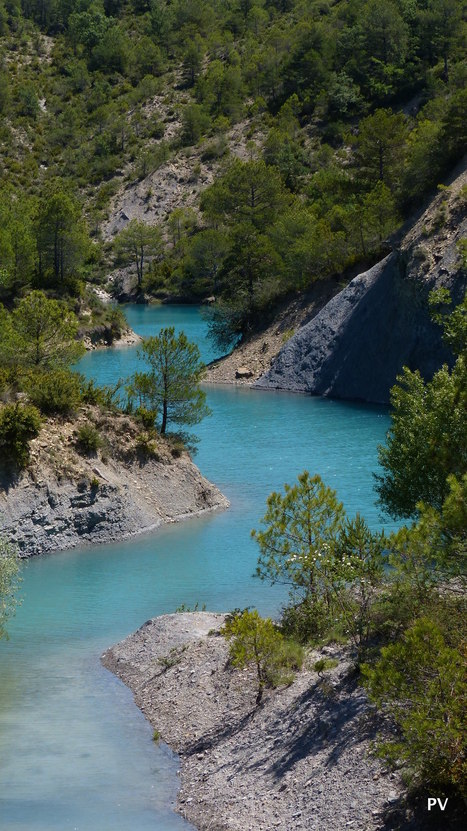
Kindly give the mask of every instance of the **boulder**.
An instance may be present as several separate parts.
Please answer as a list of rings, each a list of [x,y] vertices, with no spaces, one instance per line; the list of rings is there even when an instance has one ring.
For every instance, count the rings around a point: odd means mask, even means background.
[[[236,369],[235,376],[238,379],[247,379],[253,377],[253,372],[248,368],[243,366]]]

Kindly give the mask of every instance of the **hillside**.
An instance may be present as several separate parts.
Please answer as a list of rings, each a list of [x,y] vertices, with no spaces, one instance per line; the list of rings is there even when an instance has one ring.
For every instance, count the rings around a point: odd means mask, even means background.
[[[463,244],[467,234],[467,163],[465,159],[451,178],[418,214],[410,227],[392,241],[393,252],[369,270],[353,278],[343,290],[337,280],[318,283],[307,292],[282,304],[277,311],[273,322],[247,338],[227,357],[208,367],[208,382],[246,384],[265,389],[278,389],[387,403],[390,389],[403,365],[419,369],[427,379],[445,361],[450,362],[450,354],[442,342],[439,327],[431,322],[427,295],[434,288],[448,288],[455,302],[460,302],[467,283],[467,274]]]
[[[159,437],[157,441],[146,442],[140,427],[130,417],[89,407],[81,407],[75,419],[47,419],[37,438],[31,441],[29,464],[21,474],[12,477],[4,471],[0,473],[0,525],[2,534],[17,545],[21,556],[30,556],[87,544],[96,544],[120,540],[153,530],[163,523],[175,521],[228,505],[226,498],[201,475],[187,453],[174,443]],[[83,449],[79,443],[79,431],[84,425],[95,427],[101,437],[101,446],[96,450]]]
[[[283,298],[377,262],[387,250],[386,241],[459,160],[465,149],[465,4],[444,0],[424,0],[409,6],[401,0],[338,0],[204,0],[196,5],[185,0],[86,0],[76,9],[64,0],[2,2],[0,6],[0,162],[3,175],[0,248],[0,301],[10,307],[30,287],[77,301],[93,286],[104,285],[117,297],[143,300],[179,298],[192,302],[216,297],[214,333],[228,344],[268,323]]]
[[[181,784],[176,809],[201,831],[247,831],[254,828],[258,831],[310,829],[332,831],[346,827],[369,831],[404,827],[419,831],[419,824],[406,825],[399,804],[402,789],[399,774],[389,772],[370,752],[377,724],[363,690],[356,683],[346,650],[335,645],[309,652],[306,666],[292,684],[269,692],[262,708],[255,707],[255,677],[250,669],[237,673],[228,662],[228,644],[219,634],[224,615],[197,612],[163,616],[146,622],[139,630],[105,652],[101,661],[133,690],[136,702],[162,739],[181,755]],[[320,655],[333,658],[338,665],[322,679],[310,668]]]
[[[462,246],[467,234],[467,172],[463,172],[433,200],[394,252],[368,271],[353,279],[347,287],[322,308],[316,316],[293,336],[280,351],[265,374],[256,381],[255,387],[265,389],[282,389],[347,399],[357,399],[379,403],[388,403],[391,389],[403,366],[419,370],[424,378],[430,379],[443,362],[452,363],[452,357],[442,341],[441,330],[430,318],[428,295],[432,289],[448,288],[455,305],[461,301],[467,285],[467,265]]]

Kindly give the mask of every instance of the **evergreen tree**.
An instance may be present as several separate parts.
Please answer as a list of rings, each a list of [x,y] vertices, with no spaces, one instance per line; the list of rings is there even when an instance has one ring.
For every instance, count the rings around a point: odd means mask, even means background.
[[[206,393],[198,387],[205,368],[201,361],[198,347],[189,341],[183,332],[176,336],[174,327],[162,329],[158,336],[146,338],[139,353],[149,365],[149,372],[136,372],[129,386],[130,400],[136,400],[143,407],[161,417],[160,433],[165,434],[169,423],[193,425],[198,423],[211,412],[206,403]]]
[[[114,242],[114,250],[117,256],[123,259],[125,262],[134,264],[136,268],[138,290],[142,289],[143,278],[145,273],[145,266],[148,257],[153,257],[159,253],[162,245],[162,237],[159,228],[155,226],[151,226],[137,219],[133,219],[129,223],[118,235]]]
[[[467,469],[467,446],[465,426],[465,416],[467,405],[467,297],[445,323],[446,337],[457,357],[453,370],[443,365],[430,382],[425,382],[418,371],[413,372],[406,367],[391,392],[392,420],[386,446],[379,449],[379,460],[384,473],[376,476],[380,504],[394,517],[409,517],[416,514],[418,503],[422,501],[428,505],[440,509],[449,491],[448,475],[462,476]]]

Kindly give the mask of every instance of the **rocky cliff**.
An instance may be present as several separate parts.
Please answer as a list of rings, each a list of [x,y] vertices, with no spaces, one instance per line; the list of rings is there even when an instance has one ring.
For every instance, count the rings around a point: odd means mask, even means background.
[[[75,547],[80,544],[96,544],[116,541],[154,529],[162,523],[178,520],[229,505],[227,501],[217,488],[203,477],[186,452],[162,439],[147,443],[133,420],[122,414],[101,413],[97,408],[82,408],[74,422],[50,420],[45,423],[38,438],[31,442],[31,454],[29,466],[21,475],[13,477],[5,472],[0,473],[0,532],[17,545],[22,557]],[[102,447],[92,455],[78,451],[77,435],[80,425],[93,423],[102,437]]]
[[[428,308],[428,294],[432,288],[447,287],[458,303],[465,290],[467,274],[460,249],[460,241],[467,236],[467,175],[465,167],[448,188],[443,188],[393,252],[374,267],[355,278],[288,341],[273,361],[271,367],[253,386],[264,389],[280,389],[339,398],[388,403],[391,388],[403,366],[420,370],[424,377],[430,378],[443,362],[449,362],[451,357],[443,345],[440,328],[431,321]]]

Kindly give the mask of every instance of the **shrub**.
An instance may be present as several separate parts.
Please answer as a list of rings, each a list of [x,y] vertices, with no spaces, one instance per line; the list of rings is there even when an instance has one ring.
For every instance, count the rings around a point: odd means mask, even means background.
[[[461,791],[466,782],[467,766],[462,723],[465,710],[465,664],[460,650],[449,646],[437,624],[427,618],[420,618],[405,634],[401,642],[387,646],[381,650],[381,657],[374,667],[363,665],[363,672],[371,698],[393,718],[399,732],[398,738],[380,745],[380,753],[390,761],[404,761],[408,763],[414,782],[422,781],[433,786],[453,786]]]
[[[314,663],[313,668],[317,673],[319,677],[322,677],[322,673],[327,670],[329,670],[338,666],[338,660],[330,658],[321,658]]]
[[[290,645],[285,644],[282,634],[270,618],[261,618],[256,610],[250,612],[246,609],[240,614],[235,614],[228,617],[222,631],[226,638],[230,640],[230,659],[233,666],[240,668],[250,665],[254,665],[257,676],[257,692],[256,705],[260,704],[262,699],[263,691],[266,686],[276,686],[283,683],[290,683],[293,678],[290,673],[284,678],[284,670],[302,663],[298,646],[292,651]]]
[[[88,381],[81,375],[80,378],[82,403],[96,405],[100,405],[104,408],[114,411],[119,409],[118,402],[118,394],[122,384],[121,379],[112,387],[106,385],[98,387],[92,379]]]
[[[283,608],[281,619],[281,627],[284,634],[292,637],[302,643],[319,641],[329,630],[330,624],[330,616],[328,608],[323,600],[316,600],[307,598],[303,601],[296,604],[292,603]]]
[[[284,638],[273,657],[267,674],[269,683],[273,687],[286,684],[289,685],[294,681],[295,673],[303,667],[304,654],[303,647],[294,640]]]
[[[37,372],[30,376],[26,386],[28,394],[33,404],[37,406],[42,413],[49,415],[53,414],[68,415],[76,409],[81,402],[81,384],[80,377],[64,369],[47,372]]]
[[[136,412],[136,416],[141,423],[145,430],[149,431],[154,429],[155,420],[157,413],[153,410],[149,410],[141,406]]]
[[[79,452],[86,456],[96,452],[102,445],[102,439],[97,429],[92,424],[86,423],[79,427],[77,433],[76,446]]]
[[[21,468],[25,467],[29,459],[29,442],[39,434],[41,423],[40,414],[36,407],[29,405],[22,405],[17,403],[4,406],[0,411],[0,458],[8,465],[13,465]]]
[[[154,439],[154,435],[150,432],[142,432],[137,435],[136,440],[136,446],[139,451],[145,455],[154,459],[157,460],[159,459],[159,455],[157,451],[157,445]]]
[[[117,308],[112,308],[108,314],[109,332],[109,336],[111,344],[115,340],[119,339],[124,331],[127,329],[127,321],[122,311]]]

